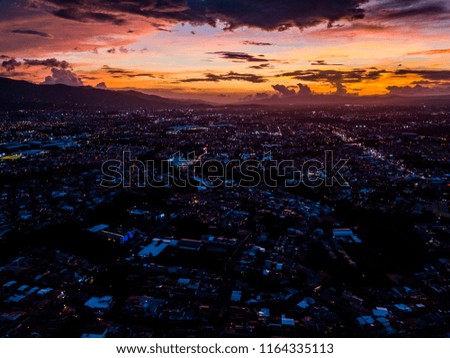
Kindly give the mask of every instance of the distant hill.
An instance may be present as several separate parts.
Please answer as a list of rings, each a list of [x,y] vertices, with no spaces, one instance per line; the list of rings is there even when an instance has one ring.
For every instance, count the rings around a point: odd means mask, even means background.
[[[160,109],[172,109],[192,107],[208,107],[213,106],[202,101],[194,101],[170,99],[133,90],[116,91],[105,89],[99,89],[87,86],[79,87],[73,87],[65,85],[39,85],[28,82],[9,79],[0,77],[0,109],[14,109],[59,108],[66,109],[83,108],[113,110]],[[302,95],[276,97],[274,96],[265,99],[229,104],[233,107],[266,106],[281,107],[342,105],[346,104],[355,105],[413,105],[450,106],[450,96],[417,96],[413,97],[388,95],[376,96]]]
[[[192,102],[168,99],[154,95],[150,95],[135,91],[118,91],[99,89],[87,86],[79,87],[75,87],[64,85],[39,85],[28,82],[9,79],[0,77],[0,109],[53,108],[76,108],[115,109],[129,110],[136,109],[165,109],[180,108],[198,105]]]
[[[268,98],[247,102],[249,104],[266,106],[268,105],[276,107],[291,107],[313,105],[317,106],[340,105],[357,105],[378,106],[382,105],[417,106],[425,105],[434,106],[450,106],[450,95],[432,96],[407,96],[389,95],[367,96],[339,95],[325,95],[315,94],[313,95],[303,95],[281,96],[279,97],[275,96]]]

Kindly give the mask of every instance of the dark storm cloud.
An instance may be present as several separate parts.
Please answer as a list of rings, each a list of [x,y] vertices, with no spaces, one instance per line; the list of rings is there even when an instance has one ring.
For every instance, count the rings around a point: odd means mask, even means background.
[[[83,75],[79,77],[82,78],[84,80],[98,80],[98,77],[93,76],[89,76]]]
[[[449,85],[449,83],[445,81],[434,81],[422,80],[418,80],[420,81],[415,81],[411,82],[411,85],[427,85],[436,86],[445,86]]]
[[[135,73],[131,74],[129,74],[126,76],[130,78],[143,77],[147,77],[154,78],[156,77],[152,74],[148,73]]]
[[[272,86],[273,89],[281,94],[281,95],[286,96],[291,96],[296,94],[295,89],[288,87],[284,85],[277,84]]]
[[[347,94],[345,84],[352,83],[358,83],[364,80],[375,80],[380,78],[382,74],[387,73],[385,70],[371,69],[354,69],[349,71],[327,70],[302,70],[283,73],[276,77],[291,77],[297,80],[315,82],[327,82],[334,86],[337,94]]]
[[[270,0],[131,0],[126,1],[104,0],[77,0],[73,1],[61,0],[40,0],[39,4],[45,8],[50,6],[54,15],[64,18],[79,21],[97,21],[110,22],[118,25],[125,24],[127,15],[135,15],[176,22],[186,22],[196,25],[208,24],[215,27],[219,21],[226,24],[226,29],[231,30],[245,26],[264,29],[268,31],[279,30],[285,30],[292,27],[305,28],[317,25],[324,22],[331,24],[338,20],[345,19],[350,20],[364,18],[364,12],[360,6],[368,1],[366,0]]]
[[[124,54],[130,53],[131,52],[135,52],[135,50],[127,48],[123,46],[120,46],[120,47],[116,49],[117,48],[111,48],[107,50],[107,53],[112,54],[114,54],[118,52]]]
[[[262,42],[250,41],[248,40],[246,41],[241,42],[245,45],[260,46],[272,46],[275,44],[266,42]]]
[[[298,95],[312,95],[313,93],[309,86],[300,83],[298,84],[299,90]]]
[[[226,74],[222,74],[218,75],[210,73],[206,73],[204,78],[191,78],[178,81],[187,83],[192,82],[209,82],[232,81],[242,81],[254,83],[263,83],[268,80],[262,76],[257,75],[253,74],[247,74],[237,73],[232,71]]]
[[[126,20],[120,16],[104,12],[99,12],[87,10],[79,10],[73,7],[67,7],[56,10],[52,12],[55,16],[66,19],[71,20],[82,22],[87,22],[91,21],[98,22],[107,22],[112,23],[116,25],[122,25],[126,23]],[[75,5],[71,2],[59,1],[54,2],[59,2],[68,3],[69,6]],[[94,2],[89,2],[89,6],[92,3],[96,3]],[[82,6],[84,4],[79,4]]]
[[[380,78],[382,74],[387,73],[387,70],[369,69],[355,69],[347,71],[339,70],[302,70],[282,73],[277,77],[291,77],[300,80],[318,82],[328,82],[336,80],[340,80],[347,83],[359,82],[366,79],[374,80]]]
[[[70,67],[70,65],[66,60],[60,61],[54,58],[50,58],[48,59],[41,60],[35,59],[24,59],[24,64],[30,67],[33,66],[54,67],[64,69],[66,69]]]
[[[443,80],[450,80],[450,70],[435,70],[437,71],[429,70],[405,70],[401,69],[403,70],[396,70],[395,75],[399,76],[403,76],[407,75],[412,74],[418,75],[425,79],[430,80],[436,81]]]
[[[413,17],[421,17],[437,15],[441,15],[445,10],[445,6],[438,4],[434,5],[426,5],[418,6],[413,8],[401,9],[390,11],[382,12],[381,14],[383,18],[388,19],[401,19]]]
[[[384,70],[372,69],[370,70],[366,70],[365,74],[363,77],[363,79],[368,80],[376,80],[380,78],[382,74],[389,73],[391,72]]]
[[[15,70],[18,66],[24,65],[28,67],[39,66],[53,68],[68,69],[71,65],[65,60],[61,61],[54,58],[42,59],[23,59],[23,63],[18,61],[14,58],[3,61],[1,65],[5,69],[10,72]]]
[[[427,87],[420,85],[413,86],[390,86],[386,88],[389,90],[390,94],[402,96],[422,96],[445,95],[450,95],[450,86],[432,87]]]
[[[270,64],[268,63],[264,63],[262,64],[251,66],[249,66],[249,68],[254,69],[260,70],[265,69],[272,68],[274,67]]]
[[[151,25],[157,29],[157,30],[165,32],[171,32],[173,31],[166,28],[166,27],[160,24],[155,23],[151,23]]]
[[[112,74],[132,74],[133,72],[131,71],[119,68],[115,68],[105,65],[103,67],[102,65],[102,70],[105,70],[107,73]]]
[[[410,18],[433,19],[435,20],[444,17],[448,17],[450,10],[449,2],[445,0],[390,0],[386,1],[380,2],[371,7],[368,11],[373,12],[374,17],[383,20],[402,20]]]
[[[328,63],[324,60],[317,60],[312,62],[311,61],[311,65],[318,66],[341,66],[344,64],[336,63]]]
[[[9,72],[11,72],[21,65],[21,62],[17,61],[15,58],[11,58],[2,62],[1,66]]]
[[[109,66],[105,65],[100,68],[110,74],[112,74],[114,78],[122,78],[126,77],[130,78],[143,77],[148,77],[152,78],[156,77],[153,74],[149,73],[137,73],[129,70],[118,68],[113,68]]]
[[[257,56],[252,55],[242,52],[220,51],[216,52],[208,52],[208,54],[212,54],[219,55],[221,58],[231,60],[235,62],[268,62],[270,61],[262,56],[263,55]]]
[[[304,84],[300,83],[296,86],[298,87],[298,91],[295,90],[295,87],[291,86],[288,87],[284,85],[276,84],[278,85],[274,85],[271,87],[283,97],[288,96],[309,96],[313,95],[313,93],[309,86],[308,86]]]
[[[11,31],[11,33],[17,34],[21,34],[28,35],[37,36],[45,38],[52,38],[52,35],[49,34],[44,32],[28,29],[16,29]]]

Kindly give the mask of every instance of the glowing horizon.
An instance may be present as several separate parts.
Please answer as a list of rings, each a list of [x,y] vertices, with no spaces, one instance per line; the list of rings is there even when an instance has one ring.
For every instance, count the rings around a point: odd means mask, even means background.
[[[189,98],[225,102],[275,95],[290,95],[299,90],[298,83],[317,94],[336,94],[381,95],[391,93],[409,95],[450,94],[450,39],[445,29],[450,27],[450,3],[438,0],[379,1],[351,0],[336,1],[326,0],[301,2],[290,0],[280,5],[276,1],[236,0],[227,2],[186,0],[118,2],[77,0],[76,8],[60,0],[40,1],[6,1],[2,12],[0,48],[1,63],[0,76],[40,83],[59,83],[107,87],[111,89],[137,89],[171,98]]]

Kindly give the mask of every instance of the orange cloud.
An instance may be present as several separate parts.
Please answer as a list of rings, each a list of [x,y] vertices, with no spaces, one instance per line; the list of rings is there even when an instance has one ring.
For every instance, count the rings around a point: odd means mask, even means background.
[[[438,49],[422,51],[416,52],[412,52],[406,54],[408,55],[437,55],[446,54],[450,54],[450,48],[446,49]]]

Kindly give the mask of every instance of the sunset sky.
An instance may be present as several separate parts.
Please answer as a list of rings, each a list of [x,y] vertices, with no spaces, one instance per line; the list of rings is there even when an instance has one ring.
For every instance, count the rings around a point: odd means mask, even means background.
[[[167,97],[202,99],[220,102],[232,102],[250,98],[262,98],[276,94],[280,96],[314,93],[318,94],[363,95],[385,94],[416,95],[431,95],[450,94],[450,0],[157,0],[130,0],[126,1],[102,0],[52,0],[8,1],[0,0],[0,76],[49,84],[87,85],[113,89],[132,88]]]

